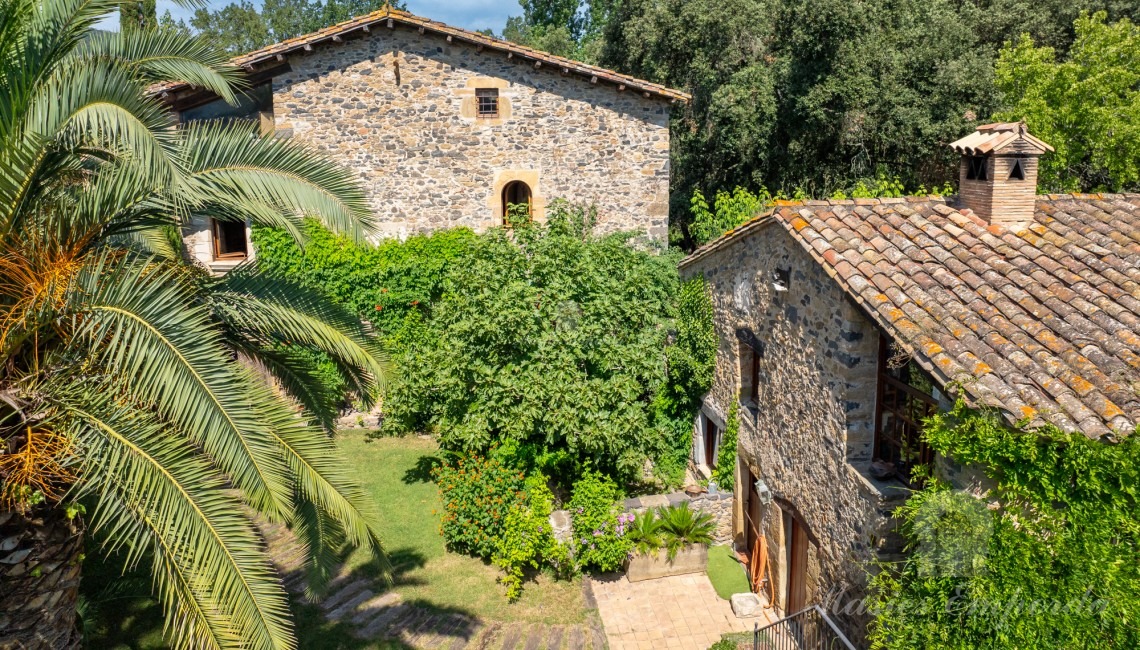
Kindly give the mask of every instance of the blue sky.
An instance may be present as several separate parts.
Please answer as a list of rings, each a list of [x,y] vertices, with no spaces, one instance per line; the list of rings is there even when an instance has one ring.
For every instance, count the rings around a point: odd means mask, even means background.
[[[476,30],[490,28],[497,33],[501,31],[508,16],[521,14],[522,10],[517,0],[406,0],[407,9],[413,13],[459,27]],[[182,8],[167,0],[157,0],[158,12],[160,16],[168,9],[175,18],[187,18],[194,12]],[[224,6],[234,0],[209,0],[210,9],[216,9]],[[253,0],[256,5],[260,6],[260,0]]]

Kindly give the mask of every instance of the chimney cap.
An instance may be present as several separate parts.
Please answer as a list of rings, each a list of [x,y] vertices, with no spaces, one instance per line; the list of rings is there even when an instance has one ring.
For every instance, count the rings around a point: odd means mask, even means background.
[[[1030,134],[1024,121],[985,124],[978,127],[976,131],[954,142],[950,146],[960,154],[975,156],[996,153],[1016,143],[1029,146],[1030,152],[1025,151],[1026,146],[1018,147],[1022,153],[1029,153],[1035,150],[1038,155],[1054,151],[1053,147]]]

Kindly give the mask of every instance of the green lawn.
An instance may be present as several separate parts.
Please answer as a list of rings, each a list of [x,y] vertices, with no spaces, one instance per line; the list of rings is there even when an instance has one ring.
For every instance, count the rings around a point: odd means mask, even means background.
[[[368,441],[362,431],[345,431],[336,438],[346,460],[367,492],[374,498],[381,516],[382,538],[394,568],[394,588],[405,601],[445,611],[460,612],[498,622],[535,622],[561,624],[582,623],[587,617],[580,581],[555,581],[542,574],[526,584],[520,602],[508,604],[497,581],[498,569],[480,560],[447,552],[439,532],[438,495],[428,473],[438,451],[434,441],[416,438],[386,438]],[[160,611],[157,603],[145,596],[149,583],[145,575],[133,574],[121,579],[116,568],[97,562],[94,553],[86,565],[82,590],[90,608],[85,644],[89,648],[162,648]],[[388,650],[398,645],[355,640],[348,625],[327,623],[316,606],[300,602],[292,603],[300,648]],[[366,558],[357,553],[347,559],[350,566],[366,571]]]
[[[580,581],[555,581],[543,574],[525,585],[522,598],[516,603],[508,604],[497,581],[498,569],[478,559],[446,552],[443,540],[439,533],[438,495],[427,473],[438,449],[433,441],[415,438],[383,438],[367,442],[363,433],[348,431],[339,435],[338,444],[366,490],[372,494],[382,514],[382,537],[392,561],[396,580],[395,588],[406,601],[418,601],[437,608],[464,611],[491,620],[554,623],[580,623],[586,616]],[[348,561],[355,564],[361,560],[354,557]]]
[[[746,573],[744,568],[737,559],[730,545],[719,545],[709,547],[708,576],[718,595],[722,598],[728,600],[733,594],[751,592]]]

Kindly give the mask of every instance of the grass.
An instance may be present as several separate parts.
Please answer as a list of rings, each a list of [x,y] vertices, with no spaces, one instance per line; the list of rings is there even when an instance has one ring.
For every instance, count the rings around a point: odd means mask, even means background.
[[[508,604],[498,583],[499,570],[477,558],[447,552],[439,532],[439,504],[436,486],[430,482],[429,470],[439,453],[433,441],[415,438],[382,438],[370,441],[359,431],[345,431],[337,437],[343,453],[365,490],[373,496],[382,515],[381,534],[392,561],[396,584],[394,588],[404,599],[444,610],[460,611],[491,620],[568,624],[584,622],[586,615],[580,581],[556,581],[541,573],[525,584],[522,598],[514,604]],[[361,564],[365,559],[355,556],[349,559],[350,564]]]
[[[585,622],[587,615],[580,581],[556,581],[541,573],[526,583],[521,600],[509,604],[497,582],[499,570],[479,559],[447,552],[439,532],[438,493],[430,478],[430,469],[439,453],[434,441],[416,438],[384,438],[368,441],[363,432],[353,430],[339,433],[336,441],[358,481],[376,502],[380,517],[381,536],[393,567],[393,587],[405,601],[445,612],[456,612],[498,622],[570,624]],[[94,547],[84,568],[82,591],[88,607],[85,630],[85,646],[94,649],[156,649],[165,647],[161,636],[162,620],[160,604],[148,596],[149,576],[136,571],[120,577],[118,562],[101,562]],[[403,646],[392,642],[357,640],[348,624],[327,622],[318,607],[295,598],[292,607],[299,647],[332,650],[394,650]],[[369,573],[369,558],[357,552],[346,560],[350,568]],[[378,593],[383,586],[372,587]]]
[[[718,595],[722,598],[728,600],[733,594],[750,592],[750,588],[747,576],[744,568],[737,559],[730,545],[718,545],[709,547],[708,568],[708,577]]]

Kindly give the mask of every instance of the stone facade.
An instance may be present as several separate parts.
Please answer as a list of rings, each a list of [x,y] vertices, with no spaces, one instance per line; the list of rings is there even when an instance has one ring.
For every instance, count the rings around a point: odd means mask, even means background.
[[[863,595],[869,561],[886,548],[893,529],[890,514],[904,492],[870,478],[880,338],[878,329],[781,226],[771,223],[729,242],[715,254],[696,259],[682,268],[684,276],[703,275],[711,288],[720,343],[713,386],[704,401],[704,411],[723,423],[733,401],[740,401],[739,462],[734,494],[748,495],[751,482],[760,479],[773,494],[772,504],[759,508],[759,530],[767,543],[776,606],[786,610],[788,577],[785,521],[792,521],[808,540],[803,575],[807,604],[823,602],[831,593],[845,591],[844,600]],[[737,545],[743,550],[749,503],[744,498],[734,501],[734,531]],[[854,641],[862,637],[864,620],[854,616],[840,622]],[[758,355],[755,402],[752,398],[752,355]]]
[[[503,54],[399,26],[374,30],[362,37],[314,48],[310,54],[289,56],[289,70],[272,77],[273,117],[277,134],[307,142],[356,171],[366,188],[383,234],[396,237],[462,225],[479,231],[502,224],[502,190],[513,180],[528,184],[535,216],[540,220],[550,199],[559,198],[598,205],[600,231],[641,230],[660,242],[666,239],[669,183],[669,101],[560,73],[557,69],[526,64]],[[476,89],[498,90],[499,117],[476,117]]]

